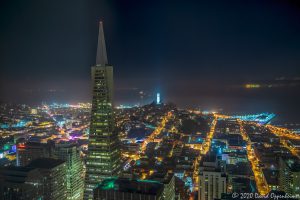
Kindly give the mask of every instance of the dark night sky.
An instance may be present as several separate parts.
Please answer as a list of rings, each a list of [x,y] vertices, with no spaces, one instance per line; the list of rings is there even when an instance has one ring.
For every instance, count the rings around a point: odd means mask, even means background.
[[[139,101],[138,92],[142,90],[150,95],[159,90],[167,101],[172,101],[182,106],[201,106],[205,108],[223,108],[227,111],[233,110],[258,112],[265,110],[286,114],[291,110],[299,110],[299,86],[290,88],[255,91],[247,91],[238,87],[245,83],[259,81],[270,81],[279,77],[300,78],[300,6],[294,1],[229,0],[209,1],[170,1],[154,0],[150,1],[126,0],[51,0],[0,0],[0,64],[1,68],[0,83],[0,100],[20,102],[57,101],[85,101],[90,99],[90,66],[95,63],[95,58],[99,19],[103,19],[110,63],[115,67],[116,103],[131,103]],[[57,92],[49,92],[52,88]]]

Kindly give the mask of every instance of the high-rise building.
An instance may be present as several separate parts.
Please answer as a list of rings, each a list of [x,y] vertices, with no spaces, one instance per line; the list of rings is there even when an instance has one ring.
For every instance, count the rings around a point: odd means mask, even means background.
[[[92,101],[91,120],[89,137],[88,150],[86,162],[86,167],[85,188],[84,199],[93,199],[93,190],[96,186],[99,183],[106,178],[118,175],[120,167],[120,156],[118,136],[117,131],[115,133],[113,111],[113,66],[108,64],[105,42],[103,27],[102,21],[100,22],[99,29],[98,47],[97,52],[96,65],[92,67]]]
[[[0,171],[0,200],[14,200],[43,199],[43,177],[40,173],[38,169],[34,168],[22,167],[15,167],[9,166],[11,167],[1,168]]]
[[[218,161],[217,163],[216,155],[212,154],[206,154],[202,159],[200,165],[199,190],[198,195],[198,199],[201,200],[209,200],[220,199],[222,194],[222,193],[226,193],[227,189],[226,176],[221,170],[220,166],[218,166]]]
[[[43,177],[42,181],[43,189],[43,194],[44,200],[66,200],[67,198],[67,179],[66,170],[67,172],[66,164],[64,161],[56,159],[48,158],[38,158],[31,162],[27,167],[32,168],[37,168],[39,172]]]
[[[49,145],[50,144],[45,144],[37,142],[23,142],[17,144],[17,166],[26,166],[32,161],[39,158],[47,158],[51,156],[51,149]]]
[[[36,159],[41,158],[51,158],[58,159],[62,160],[66,162],[66,175],[67,192],[68,194],[67,199],[74,200],[81,199],[83,198],[84,184],[83,164],[80,155],[80,150],[76,143],[71,141],[60,141],[58,142],[50,141],[46,144],[37,142],[25,142],[17,144],[17,166],[26,166]]]
[[[33,161],[25,167],[8,167],[0,169],[0,199],[7,200],[22,200],[33,199],[40,200],[38,199],[49,200],[67,200],[66,166],[65,162],[61,160],[49,158],[38,158]]]
[[[153,174],[149,177],[149,180],[153,180],[163,184],[164,185],[163,194],[163,200],[175,200],[175,177],[173,173],[162,172],[158,172]]]
[[[70,200],[78,200],[83,198],[84,184],[83,164],[80,155],[80,150],[77,144],[73,142],[67,141],[62,141],[54,144],[52,152],[54,158],[60,159],[66,162],[66,170],[67,178],[66,176],[67,192],[67,199]]]
[[[164,200],[163,195],[164,185],[156,181],[148,180],[137,180],[121,178],[112,178],[110,179],[106,179],[100,184],[98,186],[94,191],[94,200]]]
[[[300,198],[300,160],[297,158],[286,158],[282,157],[280,158],[279,167],[279,188],[282,192],[283,191],[289,195],[297,196],[297,198]]]

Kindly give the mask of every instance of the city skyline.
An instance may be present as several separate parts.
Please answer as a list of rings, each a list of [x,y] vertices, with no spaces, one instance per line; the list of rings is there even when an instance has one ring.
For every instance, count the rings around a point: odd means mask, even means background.
[[[140,101],[139,92],[143,91],[151,96],[160,91],[166,101],[173,102],[182,107],[195,107],[199,106],[203,109],[219,109],[249,112],[240,108],[233,108],[232,105],[241,104],[243,108],[250,107],[256,112],[274,112],[288,117],[287,112],[296,117],[295,107],[300,98],[297,92],[299,88],[299,29],[299,4],[294,1],[254,1],[245,3],[237,1],[209,3],[205,2],[190,2],[181,6],[180,1],[175,1],[170,4],[166,2],[154,1],[148,3],[104,1],[86,3],[56,2],[39,3],[31,1],[24,5],[20,2],[18,12],[15,8],[19,3],[6,1],[1,8],[2,17],[0,23],[4,29],[0,36],[1,45],[0,50],[1,54],[0,101],[21,103],[41,102],[57,102],[87,101],[91,100],[89,73],[88,66],[92,65],[94,61],[97,37],[95,33],[97,23],[101,18],[107,25],[107,39],[111,45],[108,49],[110,60],[117,65],[116,78],[116,104],[135,104]],[[245,84],[267,83],[277,85],[282,83],[275,80],[283,77],[290,81],[290,86],[277,87],[248,90],[244,88]],[[57,13],[52,17],[42,11],[47,7],[47,11]],[[64,14],[69,3],[73,5],[68,15]],[[23,29],[22,34],[18,34],[19,29]],[[186,95],[177,95],[182,92]]]
[[[220,200],[257,199],[296,200],[300,198],[300,117],[299,112],[300,92],[300,4],[296,0],[250,1],[179,1],[128,1],[106,0],[50,1],[34,0],[25,2],[17,0],[0,3],[0,25],[3,29],[0,34],[0,106],[0,199],[14,200]]]

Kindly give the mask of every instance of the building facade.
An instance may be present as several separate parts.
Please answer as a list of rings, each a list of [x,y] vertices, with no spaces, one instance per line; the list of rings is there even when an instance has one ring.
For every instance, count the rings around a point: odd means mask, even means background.
[[[42,176],[43,177],[42,181],[43,189],[43,200],[66,200],[67,198],[67,167],[65,162],[61,160],[49,158],[40,158],[31,162],[28,166],[30,168],[37,168],[39,172]]]
[[[3,200],[42,200],[67,200],[67,184],[66,163],[61,160],[49,158],[39,158],[34,160],[30,164],[25,167],[6,167],[0,169],[0,199]]]
[[[289,195],[297,196],[297,198],[300,198],[300,162],[298,158],[285,158],[281,157],[280,159],[279,170],[279,188],[282,192],[283,191]]]
[[[107,59],[105,41],[102,21],[100,22],[96,65],[92,67],[92,102],[91,121],[89,137],[88,150],[86,162],[86,167],[85,188],[84,199],[93,199],[93,189],[104,179],[118,175],[120,166],[120,152],[118,136],[114,128],[115,127],[113,113],[113,66],[109,65]]]
[[[201,200],[209,200],[220,199],[222,194],[227,192],[227,182],[225,174],[220,170],[220,166],[218,166],[218,163],[215,155],[211,155],[207,154],[202,160],[200,164],[199,188],[198,195],[198,199]]]
[[[27,166],[33,161],[39,158],[51,158],[58,159],[62,160],[66,162],[66,169],[67,187],[68,199],[72,200],[83,199],[84,183],[84,177],[83,164],[82,160],[80,156],[80,150],[76,143],[71,141],[61,141],[57,142],[51,141],[46,144],[37,142],[25,142],[17,145],[17,166]]]
[[[43,199],[43,176],[39,173],[38,169],[33,168],[21,167],[8,167],[0,169],[0,200],[16,200],[39,199]]]
[[[80,150],[76,143],[75,143],[67,141],[65,142],[55,143],[53,149],[52,153],[54,158],[59,159],[60,159],[66,162],[66,165],[67,197],[68,200],[80,200],[83,198],[84,184],[83,164],[80,155]]]
[[[153,180],[163,184],[164,186],[162,198],[164,200],[175,200],[175,177],[173,173],[154,173],[153,175],[149,177],[149,180]]]
[[[47,158],[51,157],[51,149],[49,145],[50,144],[46,144],[37,142],[26,142],[17,144],[17,155],[16,153],[17,161],[17,166],[27,166],[32,161],[39,158]]]

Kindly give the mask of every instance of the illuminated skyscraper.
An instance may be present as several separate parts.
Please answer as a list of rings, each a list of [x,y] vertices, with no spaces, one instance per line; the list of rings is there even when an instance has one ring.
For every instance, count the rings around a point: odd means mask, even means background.
[[[40,198],[46,200],[66,200],[67,198],[67,167],[65,161],[57,159],[49,158],[39,158],[34,160],[26,167],[33,168],[37,168],[40,173],[42,176],[43,194],[44,198]]]
[[[76,143],[75,143],[68,141],[62,141],[59,143],[55,143],[53,147],[53,157],[57,159],[60,159],[66,162],[66,170],[67,178],[66,176],[67,192],[67,199],[70,200],[81,200],[83,197],[83,189],[84,185],[83,174],[83,168],[82,161],[80,157],[80,152],[79,148]]]
[[[83,198],[83,190],[84,184],[83,175],[83,164],[80,155],[80,150],[76,143],[69,141],[65,141],[55,142],[51,141],[46,144],[35,142],[19,143],[17,146],[17,166],[26,166],[36,159],[41,158],[52,158],[59,159],[65,161],[66,169],[66,176],[67,198],[69,200],[78,200]]]
[[[290,195],[298,196],[299,198],[300,194],[300,162],[298,158],[295,158],[281,157],[279,161],[279,188],[280,190],[285,192]]]
[[[97,52],[96,65],[92,67],[92,95],[93,93],[92,103],[91,120],[86,168],[85,187],[84,199],[93,199],[93,189],[104,179],[118,175],[120,166],[120,156],[118,136],[114,129],[113,106],[113,66],[108,64],[104,35],[103,26],[102,22],[100,22],[99,28],[98,47]]]
[[[220,199],[222,194],[227,192],[226,191],[227,185],[227,180],[226,176],[222,171],[216,158],[216,155],[212,154],[206,154],[202,159],[200,165],[199,188],[198,195],[198,199],[201,200],[209,200]]]

